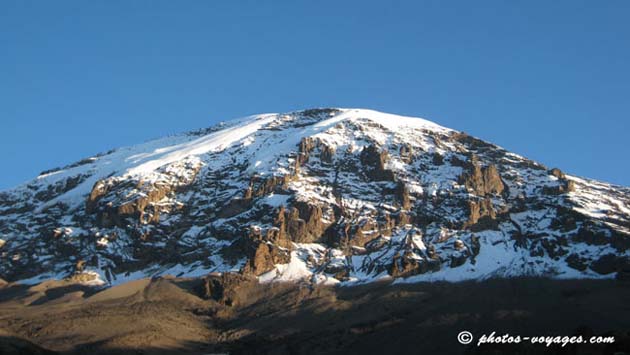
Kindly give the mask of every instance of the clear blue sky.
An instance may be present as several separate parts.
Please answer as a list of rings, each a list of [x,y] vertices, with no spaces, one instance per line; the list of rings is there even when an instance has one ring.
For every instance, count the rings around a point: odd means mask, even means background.
[[[255,113],[284,111],[323,106],[368,108],[423,117],[449,127],[465,131],[550,166],[557,166],[570,173],[630,186],[629,152],[630,126],[630,0],[585,1],[95,1],[42,1],[4,0],[0,7],[0,188],[8,188],[37,175],[42,170],[70,163],[114,147],[133,144],[168,134],[209,126],[215,122]]]

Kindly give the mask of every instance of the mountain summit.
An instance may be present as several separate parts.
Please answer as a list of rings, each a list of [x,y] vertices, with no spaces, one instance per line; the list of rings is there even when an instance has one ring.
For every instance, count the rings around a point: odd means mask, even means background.
[[[68,278],[86,283],[114,283],[156,275],[197,276],[213,272],[235,271],[258,277],[259,281],[296,281],[312,283],[342,283],[367,282],[382,278],[399,278],[404,281],[477,279],[531,275],[559,278],[606,278],[627,275],[630,264],[630,189],[564,174],[474,137],[425,120],[360,109],[315,109],[281,114],[261,114],[222,123],[209,128],[109,151],[61,168],[49,170],[23,185],[0,193],[0,278],[31,283],[48,278]]]

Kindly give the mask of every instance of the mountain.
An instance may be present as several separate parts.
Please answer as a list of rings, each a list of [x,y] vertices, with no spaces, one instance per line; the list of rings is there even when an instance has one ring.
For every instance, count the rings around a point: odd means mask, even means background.
[[[42,172],[37,178],[0,193],[0,277],[10,282],[35,283],[48,278],[67,279],[90,284],[114,284],[155,275],[199,276],[214,272],[238,271],[264,282],[285,280],[327,284],[368,282],[391,277],[401,281],[486,279],[493,277],[540,276],[555,278],[598,278],[627,277],[630,267],[630,188],[564,174],[467,134],[425,120],[360,109],[313,109],[282,114],[262,114],[225,122],[209,128],[150,141],[139,145],[111,150],[67,166]]]

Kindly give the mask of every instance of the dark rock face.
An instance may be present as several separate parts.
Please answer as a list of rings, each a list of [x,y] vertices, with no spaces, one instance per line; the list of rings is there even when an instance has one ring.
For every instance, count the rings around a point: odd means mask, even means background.
[[[409,191],[404,183],[399,181],[396,186],[395,196],[399,201],[402,209],[408,210],[411,206],[410,196],[409,195]]]
[[[459,182],[464,185],[468,189],[472,191],[477,195],[482,196],[489,194],[493,194],[497,195],[502,193],[505,188],[500,176],[496,167],[492,164],[482,168],[476,161],[473,161],[472,165],[469,170],[462,175]]]
[[[362,164],[366,169],[366,173],[369,178],[376,181],[395,181],[394,173],[390,170],[384,168],[388,158],[388,154],[386,150],[381,151],[376,145],[369,145],[361,151],[360,159]]]
[[[263,242],[256,242],[252,254],[249,258],[243,269],[244,274],[252,274],[258,276],[263,274],[272,270],[276,264],[287,264],[290,260],[290,255],[288,251],[284,250],[279,247],[272,244],[268,244]]]
[[[299,242],[313,242],[319,239],[323,233],[324,227],[322,220],[322,207],[301,201],[296,201],[293,208],[286,214],[286,230],[287,234],[292,241]]]
[[[590,265],[591,269],[596,272],[604,275],[609,274],[623,270],[628,270],[630,267],[630,259],[612,254],[608,254],[601,257]]]
[[[496,213],[493,206],[492,200],[489,198],[485,198],[477,201],[468,201],[469,211],[469,217],[466,225],[477,231],[481,230],[488,229],[496,228],[498,224],[496,220]]]

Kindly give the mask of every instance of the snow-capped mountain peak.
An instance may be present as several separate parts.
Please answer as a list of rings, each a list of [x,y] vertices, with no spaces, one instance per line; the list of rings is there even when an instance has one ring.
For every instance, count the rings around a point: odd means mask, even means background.
[[[628,268],[630,241],[630,189],[566,175],[473,137],[426,120],[361,109],[314,109],[282,114],[260,114],[222,123],[212,127],[113,150],[61,168],[46,171],[35,179],[0,194],[0,277],[11,280],[37,280],[47,277],[94,277],[112,282],[159,274],[198,275],[214,271],[237,271],[258,276],[261,281],[296,280],[307,282],[364,282],[388,276],[408,281],[434,279],[457,280],[497,276],[544,275],[555,277],[610,277]]]

